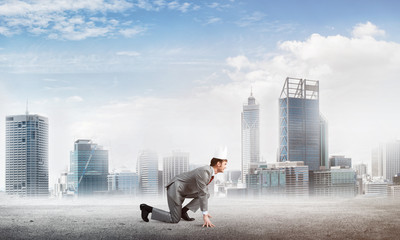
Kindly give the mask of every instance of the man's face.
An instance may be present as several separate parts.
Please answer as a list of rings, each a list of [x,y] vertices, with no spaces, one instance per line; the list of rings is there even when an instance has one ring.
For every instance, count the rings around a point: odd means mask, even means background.
[[[227,161],[223,161],[222,163],[220,162],[217,163],[217,173],[223,173],[227,165]]]

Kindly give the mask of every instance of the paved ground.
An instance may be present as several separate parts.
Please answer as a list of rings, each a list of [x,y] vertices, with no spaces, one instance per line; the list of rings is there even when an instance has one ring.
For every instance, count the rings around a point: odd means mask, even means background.
[[[298,200],[294,201],[284,200],[245,200],[211,199],[209,204],[213,222],[217,227],[210,229],[202,228],[201,212],[189,214],[197,219],[193,222],[182,221],[177,224],[168,224],[151,220],[147,223],[142,221],[140,217],[139,205],[142,200],[118,200],[114,199],[81,201],[37,200],[0,199],[0,239],[11,239],[181,239],[318,239],[399,239],[400,233],[400,199],[377,199],[358,198],[349,200]],[[146,200],[166,210],[167,206],[164,200]]]

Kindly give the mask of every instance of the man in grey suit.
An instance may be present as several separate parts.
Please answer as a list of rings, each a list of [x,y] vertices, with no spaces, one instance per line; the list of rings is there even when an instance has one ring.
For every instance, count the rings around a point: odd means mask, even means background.
[[[203,227],[215,227],[210,220],[211,217],[208,213],[208,200],[209,196],[208,189],[208,185],[217,173],[222,173],[226,167],[227,163],[227,159],[213,158],[211,161],[210,166],[201,167],[188,172],[183,173],[176,176],[166,185],[167,191],[167,199],[170,212],[165,211],[160,209],[154,208],[145,204],[141,204],[140,206],[142,218],[145,222],[149,221],[148,217],[149,213],[152,213],[152,219],[170,223],[178,223],[182,217],[185,221],[192,221],[196,219],[190,218],[187,213],[188,210],[195,212],[200,208],[203,214],[203,218],[204,222]],[[185,198],[194,198],[186,206],[181,208]]]

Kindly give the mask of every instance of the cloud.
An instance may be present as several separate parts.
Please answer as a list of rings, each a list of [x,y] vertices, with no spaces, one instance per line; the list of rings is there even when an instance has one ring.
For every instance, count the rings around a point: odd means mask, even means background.
[[[254,24],[258,23],[263,20],[264,20],[266,16],[264,13],[259,12],[255,11],[257,12],[254,12],[250,15],[243,17],[235,23],[240,27],[247,27]]]
[[[352,35],[357,38],[368,37],[376,37],[385,36],[385,31],[380,29],[375,25],[370,22],[365,22],[367,23],[360,23],[358,24],[353,28]]]
[[[26,31],[35,35],[47,35],[49,39],[81,40],[93,37],[108,36],[112,36],[120,31],[125,36],[131,37],[136,34],[132,29],[138,29],[136,26],[130,29],[121,29],[124,23],[108,16],[107,12],[124,12],[133,8],[133,4],[124,0],[95,0],[97,1],[83,0],[60,1],[52,0],[44,0],[40,1],[11,1],[0,4],[0,22],[4,25],[0,29],[0,35],[9,36],[22,33]]]
[[[149,11],[160,11],[164,9],[179,11],[183,13],[185,13],[189,11],[190,10],[198,10],[199,6],[186,2],[181,3],[178,1],[173,1],[157,0],[153,1],[143,0],[138,0],[135,6],[141,9],[143,9]]]
[[[207,24],[212,24],[216,23],[221,22],[221,18],[215,17],[212,17],[208,18],[208,19],[206,23]]]
[[[135,28],[123,29],[118,32],[124,36],[129,38],[137,35],[142,33],[146,31],[147,29],[143,27],[133,27]]]
[[[67,97],[66,102],[71,103],[78,102],[82,102],[83,100],[83,98],[79,96],[72,96],[68,98]]]
[[[121,52],[117,52],[116,55],[123,56],[128,56],[133,57],[140,56],[140,53],[133,51],[119,51]]]

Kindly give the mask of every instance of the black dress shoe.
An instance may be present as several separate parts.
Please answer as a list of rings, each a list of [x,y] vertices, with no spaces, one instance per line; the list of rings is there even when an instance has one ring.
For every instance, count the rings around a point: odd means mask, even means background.
[[[145,204],[141,204],[140,206],[141,214],[141,218],[142,216],[143,221],[148,222],[149,222],[148,216],[151,211],[152,213],[152,207],[149,206]]]
[[[188,215],[187,211],[182,211],[182,213],[181,218],[187,221],[194,221],[195,219],[194,218],[190,218]]]

